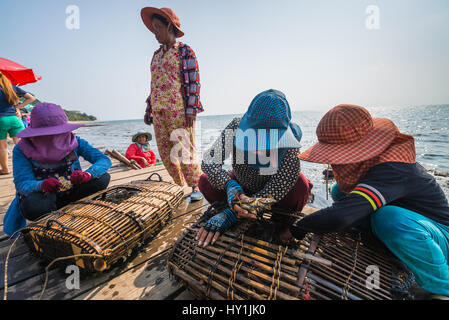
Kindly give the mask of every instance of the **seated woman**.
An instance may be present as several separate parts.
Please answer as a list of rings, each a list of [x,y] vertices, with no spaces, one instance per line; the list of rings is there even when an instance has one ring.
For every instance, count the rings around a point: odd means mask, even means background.
[[[149,141],[151,141],[152,137],[151,133],[144,133],[140,132],[133,136],[132,141],[134,143],[129,146],[127,150],[125,155],[127,159],[131,160],[135,160],[143,169],[150,166],[154,166],[156,163],[156,157],[150,146]]]
[[[392,121],[386,119],[372,118],[369,112],[362,107],[351,105],[341,105],[332,109],[323,117],[318,126],[317,133],[319,142],[298,157],[302,160],[319,163],[331,164],[338,187],[333,188],[332,194],[335,201],[332,206],[318,211],[292,224],[289,230],[282,235],[283,242],[288,242],[292,236],[300,240],[308,232],[320,234],[343,231],[353,228],[372,232],[401,260],[405,263],[414,274],[418,285],[430,293],[449,296],[449,206],[443,191],[433,177],[427,173],[423,167],[417,163],[413,137],[401,133]]]
[[[66,114],[60,106],[48,103],[43,103],[35,106],[31,113],[31,120],[30,127],[22,131],[18,135],[21,139],[13,151],[13,174],[17,195],[11,204],[4,218],[4,231],[10,236],[26,225],[26,219],[34,221],[48,213],[108,187],[110,177],[107,171],[111,165],[110,159],[86,141],[74,135],[72,131],[83,125],[69,123]],[[82,171],[79,160],[80,156],[94,165],[86,170]]]
[[[228,203],[229,208],[223,212],[211,218],[205,226],[198,233],[196,238],[200,245],[208,246],[212,239],[212,244],[217,240],[219,236],[239,218],[257,218],[235,204],[236,196],[242,200],[248,197],[265,198],[272,196],[277,203],[273,206],[292,211],[301,211],[308,201],[313,185],[301,172],[298,156],[302,132],[298,125],[291,122],[291,110],[284,94],[276,90],[267,90],[256,96],[252,102],[243,118],[236,118],[226,127],[212,147],[206,152],[203,159],[202,168],[205,173],[200,179],[199,188],[202,193],[210,203],[221,201]],[[232,154],[232,173],[223,168],[224,161]]]

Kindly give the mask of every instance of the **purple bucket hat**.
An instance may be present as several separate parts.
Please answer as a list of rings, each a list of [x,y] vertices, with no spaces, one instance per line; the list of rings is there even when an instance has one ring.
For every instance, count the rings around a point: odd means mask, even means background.
[[[39,136],[57,135],[73,131],[83,126],[83,124],[77,124],[68,122],[68,118],[64,111],[60,106],[50,103],[42,103],[35,106],[32,111],[30,117],[30,126],[17,134],[17,137],[22,138],[27,138]]]

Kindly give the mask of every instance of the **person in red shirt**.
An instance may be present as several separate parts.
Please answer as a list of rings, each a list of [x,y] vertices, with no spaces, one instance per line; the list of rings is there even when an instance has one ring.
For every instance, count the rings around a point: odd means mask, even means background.
[[[144,133],[140,132],[133,136],[132,141],[134,143],[129,146],[126,152],[126,158],[130,160],[135,160],[143,169],[150,166],[154,166],[156,163],[156,157],[150,146],[149,141],[151,141],[152,137],[151,133]]]

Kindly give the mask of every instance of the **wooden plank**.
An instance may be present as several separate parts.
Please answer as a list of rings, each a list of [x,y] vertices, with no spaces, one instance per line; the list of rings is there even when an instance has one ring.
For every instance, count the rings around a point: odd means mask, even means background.
[[[29,253],[29,250],[24,241],[23,238],[19,238],[15,244],[14,245],[13,249],[11,250],[10,257],[15,257],[20,255]],[[0,242],[0,261],[4,261],[6,257],[11,246],[15,240],[16,239],[9,239],[9,237],[5,240]],[[1,269],[0,270],[0,275],[5,270]]]
[[[114,278],[106,284],[95,289],[76,298],[78,300],[159,300],[166,299],[180,291],[185,289],[174,278],[170,277],[167,266],[166,261],[168,253],[158,258],[126,272],[118,277]]]
[[[32,277],[43,273],[45,269],[46,265],[42,261],[38,259],[34,256],[30,254],[22,254],[17,256],[11,257],[8,261],[8,271],[7,280],[8,286],[12,286],[20,282],[28,279]],[[4,283],[5,267],[6,259],[2,259],[0,262],[0,289],[4,289]]]
[[[0,229],[0,243],[4,241],[9,239],[9,236],[5,234],[3,230],[3,225]]]
[[[110,282],[120,288],[124,288],[123,292],[116,293],[116,290],[112,291],[107,288],[103,290],[94,289],[83,295],[83,298],[89,299],[100,296],[103,299],[114,299],[118,298],[129,299],[133,299],[145,294],[144,293],[148,288],[144,287],[140,281],[141,273],[145,274],[144,278],[147,276],[151,279],[150,275],[152,270],[152,266],[146,270],[148,266],[143,268],[140,273],[135,270],[120,275]],[[147,252],[153,256],[154,256],[164,250],[170,250],[179,237],[183,234],[187,225],[194,223],[207,207],[207,203],[202,203],[200,204],[193,204],[188,207],[190,210],[192,206],[199,206],[199,209],[189,214],[185,214],[186,210],[175,218],[175,219],[179,220],[172,223],[161,232],[158,237],[153,240]],[[178,290],[180,285],[169,284],[170,288]]]
[[[193,294],[192,295],[188,289],[185,289],[184,291],[180,293],[177,297],[174,298],[174,300],[184,300],[182,301],[191,300],[196,300],[196,298]]]

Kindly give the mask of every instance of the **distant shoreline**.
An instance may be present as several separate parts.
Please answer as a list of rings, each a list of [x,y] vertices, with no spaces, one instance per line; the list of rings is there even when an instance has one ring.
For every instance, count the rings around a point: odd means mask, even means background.
[[[96,120],[92,121],[86,120],[82,120],[84,121],[70,121],[70,123],[79,124],[84,124],[83,128],[84,127],[93,127],[100,126],[104,126],[106,125],[101,122],[103,121]]]
[[[92,120],[81,120],[79,121],[68,121],[71,123],[81,124],[86,123],[98,123],[103,121],[96,120],[90,121]]]

